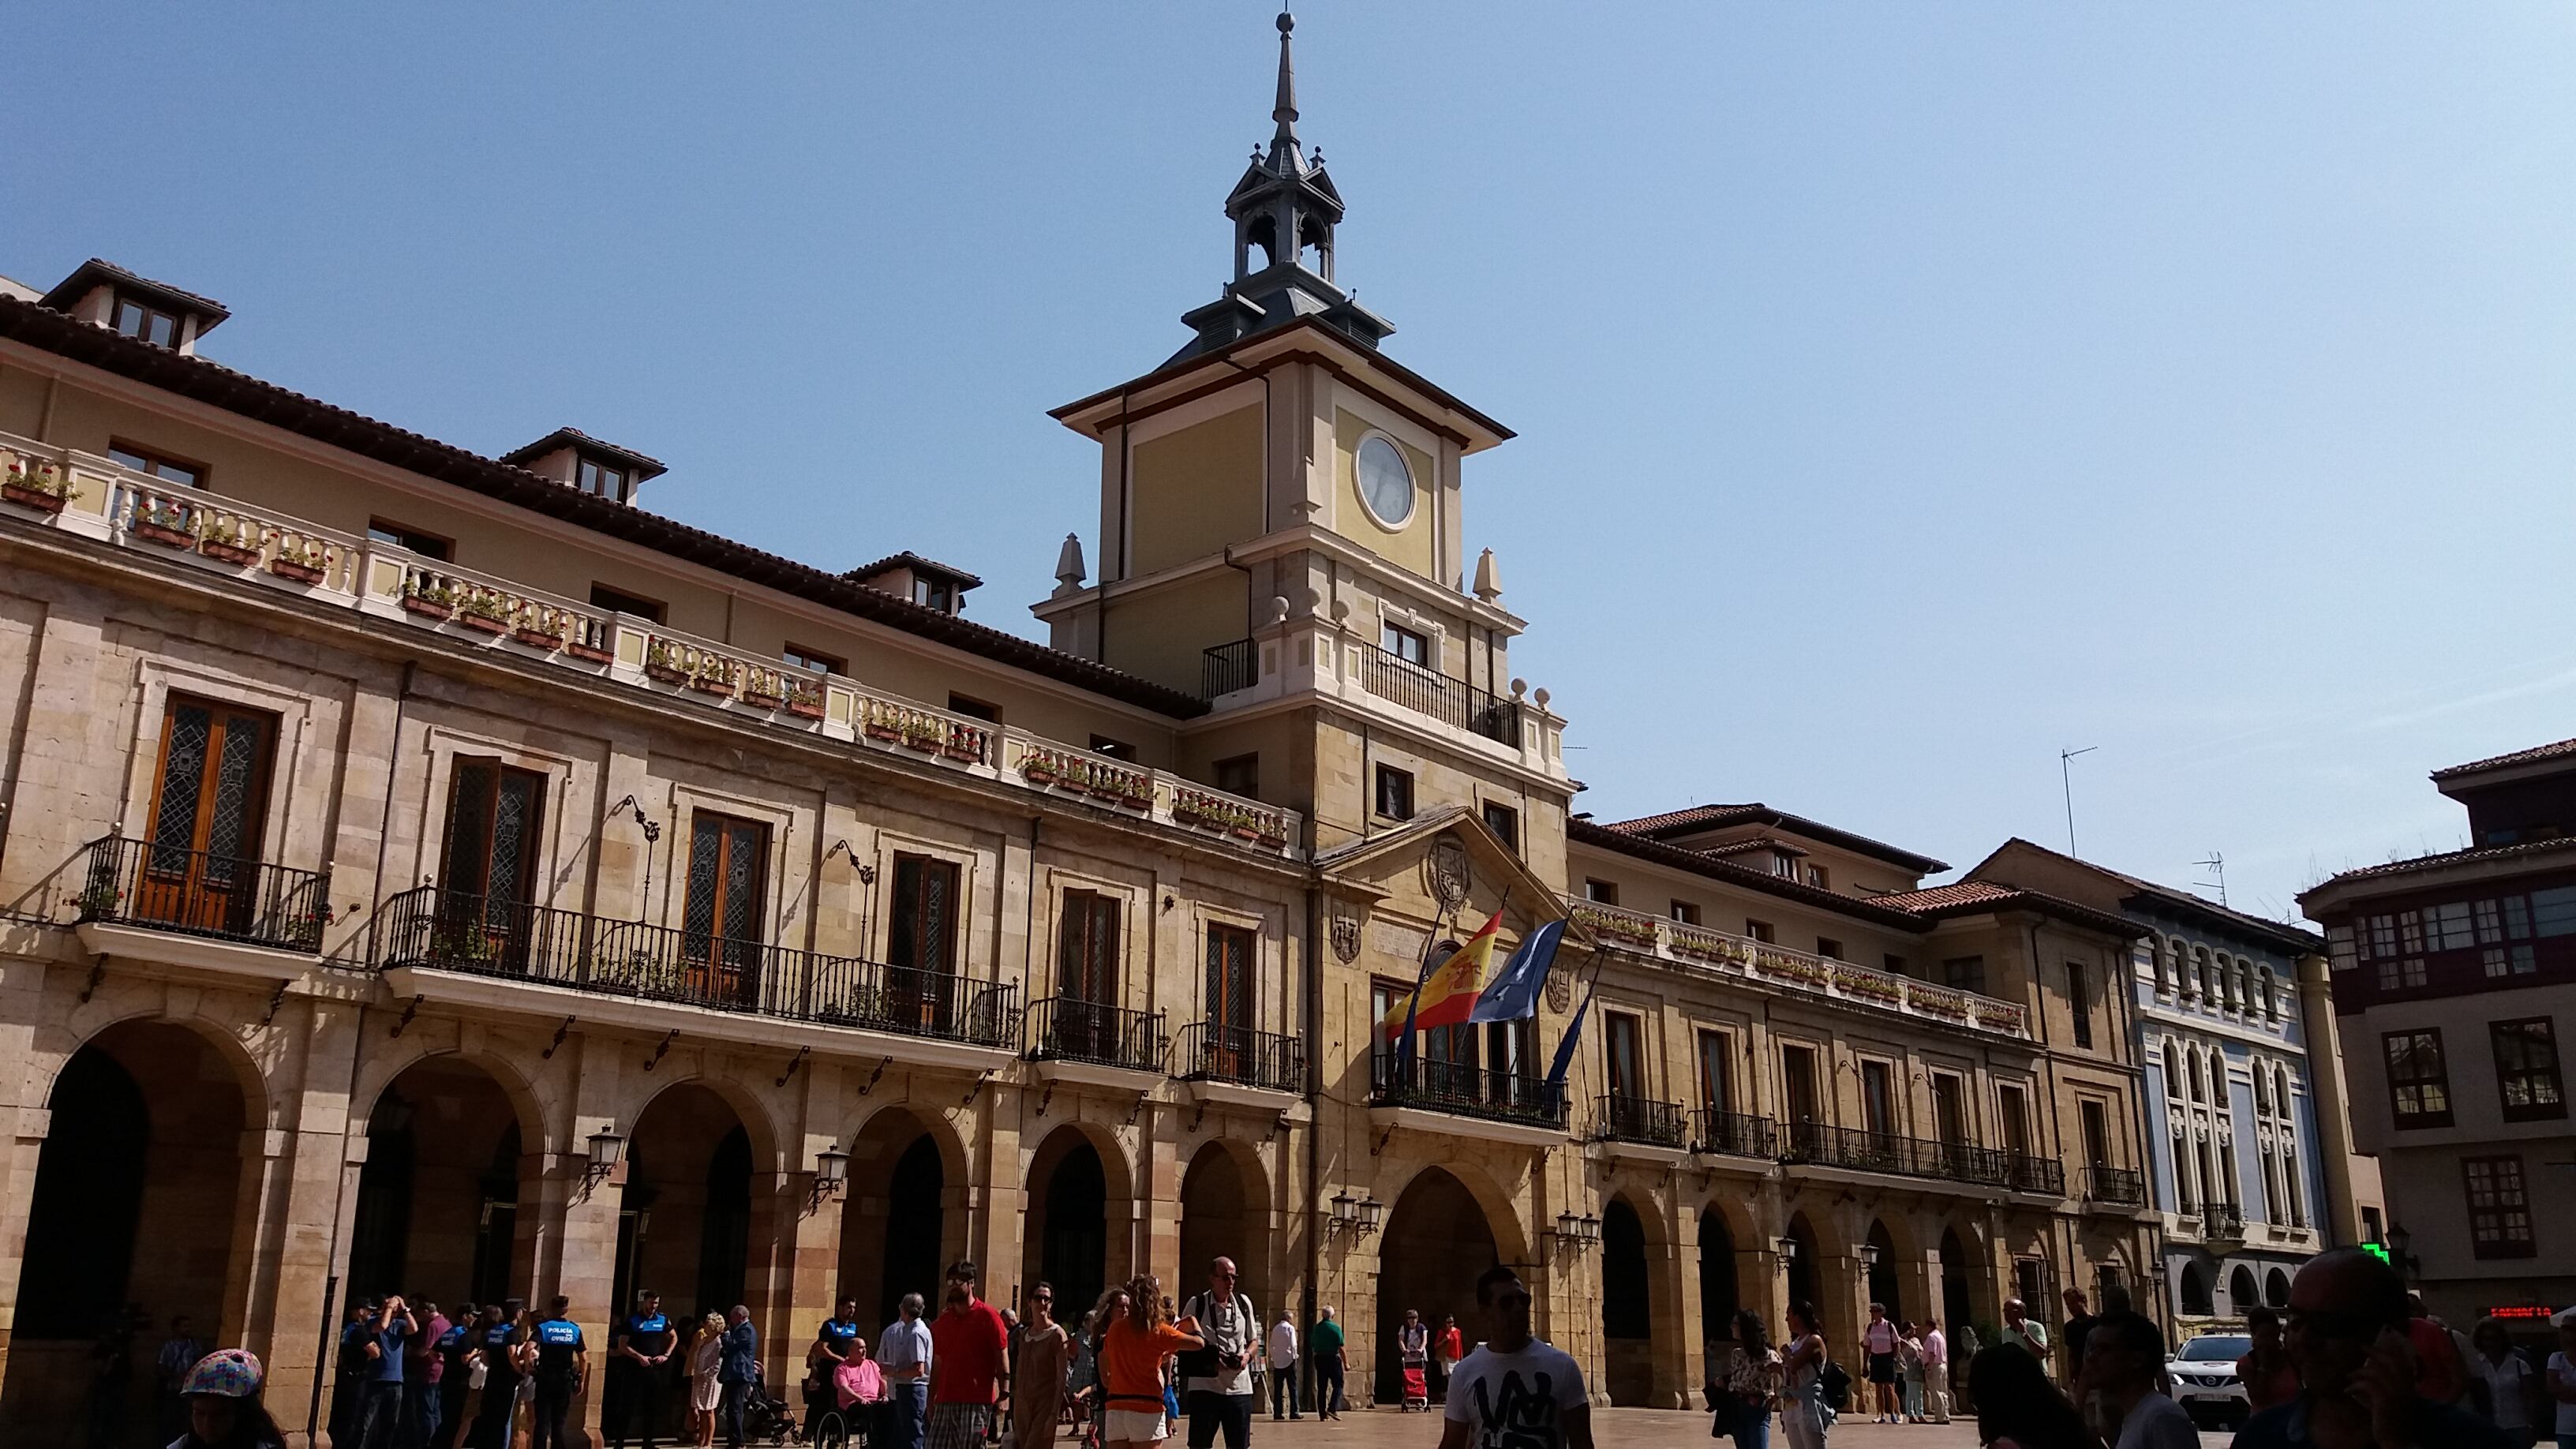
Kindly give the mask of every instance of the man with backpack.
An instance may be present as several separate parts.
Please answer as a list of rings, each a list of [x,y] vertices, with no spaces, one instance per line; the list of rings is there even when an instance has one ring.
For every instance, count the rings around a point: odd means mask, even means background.
[[[1219,1256],[1212,1264],[1209,1289],[1193,1297],[1184,1307],[1183,1316],[1196,1318],[1205,1347],[1181,1356],[1189,1449],[1211,1449],[1221,1428],[1228,1449],[1247,1449],[1257,1396],[1252,1383],[1251,1358],[1260,1337],[1259,1322],[1248,1297],[1236,1291],[1238,1272],[1232,1259]]]

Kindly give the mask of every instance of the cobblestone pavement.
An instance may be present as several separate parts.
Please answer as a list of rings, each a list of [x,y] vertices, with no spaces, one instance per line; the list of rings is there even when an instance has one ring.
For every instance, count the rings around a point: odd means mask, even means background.
[[[1407,1414],[1393,1410],[1354,1410],[1339,1421],[1272,1422],[1265,1414],[1256,1420],[1253,1437],[1255,1449],[1430,1449],[1438,1443],[1441,1427],[1438,1414]],[[1595,1440],[1602,1449],[1673,1449],[1712,1445],[1707,1413],[1608,1408],[1594,1411]],[[1843,1420],[1830,1434],[1831,1449],[1978,1449],[1973,1420],[1961,1419],[1947,1425],[1881,1425]],[[2202,1449],[2230,1449],[2232,1433],[2203,1433]],[[1784,1443],[1775,1431],[1771,1443],[1777,1449]]]

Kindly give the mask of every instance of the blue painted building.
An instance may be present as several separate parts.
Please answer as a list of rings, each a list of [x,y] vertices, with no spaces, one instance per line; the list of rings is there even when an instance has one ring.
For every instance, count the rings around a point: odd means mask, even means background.
[[[2309,1053],[2310,1011],[2330,1013],[2319,1038],[2330,1043],[2331,1002],[2300,987],[2306,977],[2322,982],[2323,938],[2297,927],[2234,911],[2190,892],[2155,884],[2015,838],[1970,872],[1974,878],[2043,890],[2126,916],[2151,930],[2135,947],[2133,982],[2149,1204],[2161,1226],[2161,1313],[2183,1333],[2237,1323],[2255,1302],[2283,1306],[2297,1266],[2332,1242],[2332,1194],[2351,1192],[2340,1132],[2320,1132],[2318,1088]],[[2329,1083],[2322,1099],[2339,1112],[2340,1085]]]

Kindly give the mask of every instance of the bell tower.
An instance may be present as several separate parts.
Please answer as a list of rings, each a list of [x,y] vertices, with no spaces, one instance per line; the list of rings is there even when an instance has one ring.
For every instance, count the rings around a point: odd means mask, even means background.
[[[1056,646],[1206,699],[1210,712],[1185,728],[1183,768],[1214,784],[1308,812],[1325,844],[1381,826],[1379,806],[1493,808],[1537,868],[1560,848],[1566,780],[1545,692],[1515,689],[1507,653],[1524,623],[1502,606],[1499,570],[1463,548],[1462,460],[1511,438],[1509,429],[1388,356],[1380,345],[1395,330],[1336,279],[1344,197],[1299,130],[1291,16],[1280,14],[1272,132],[1225,195],[1234,266],[1217,299],[1183,314],[1191,339],[1152,371],[1054,410],[1053,416],[1100,447],[1097,579],[1087,577],[1080,540],[1067,540],[1052,596],[1034,606]]]

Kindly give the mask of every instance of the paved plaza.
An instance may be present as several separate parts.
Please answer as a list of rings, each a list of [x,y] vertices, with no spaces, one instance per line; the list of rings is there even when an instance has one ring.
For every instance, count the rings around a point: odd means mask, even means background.
[[[1272,1422],[1265,1416],[1256,1421],[1253,1440],[1258,1449],[1424,1449],[1437,1444],[1441,1430],[1438,1414],[1407,1414],[1393,1410],[1353,1411],[1341,1421]],[[1626,1408],[1594,1411],[1595,1439],[1602,1449],[1675,1449],[1711,1444],[1707,1413]],[[1877,1425],[1846,1420],[1830,1433],[1831,1449],[1978,1449],[1973,1419],[1958,1419],[1947,1425]],[[2202,1449],[2229,1449],[2233,1435],[2222,1432],[2202,1434]],[[1785,1443],[1774,1431],[1773,1446]]]

